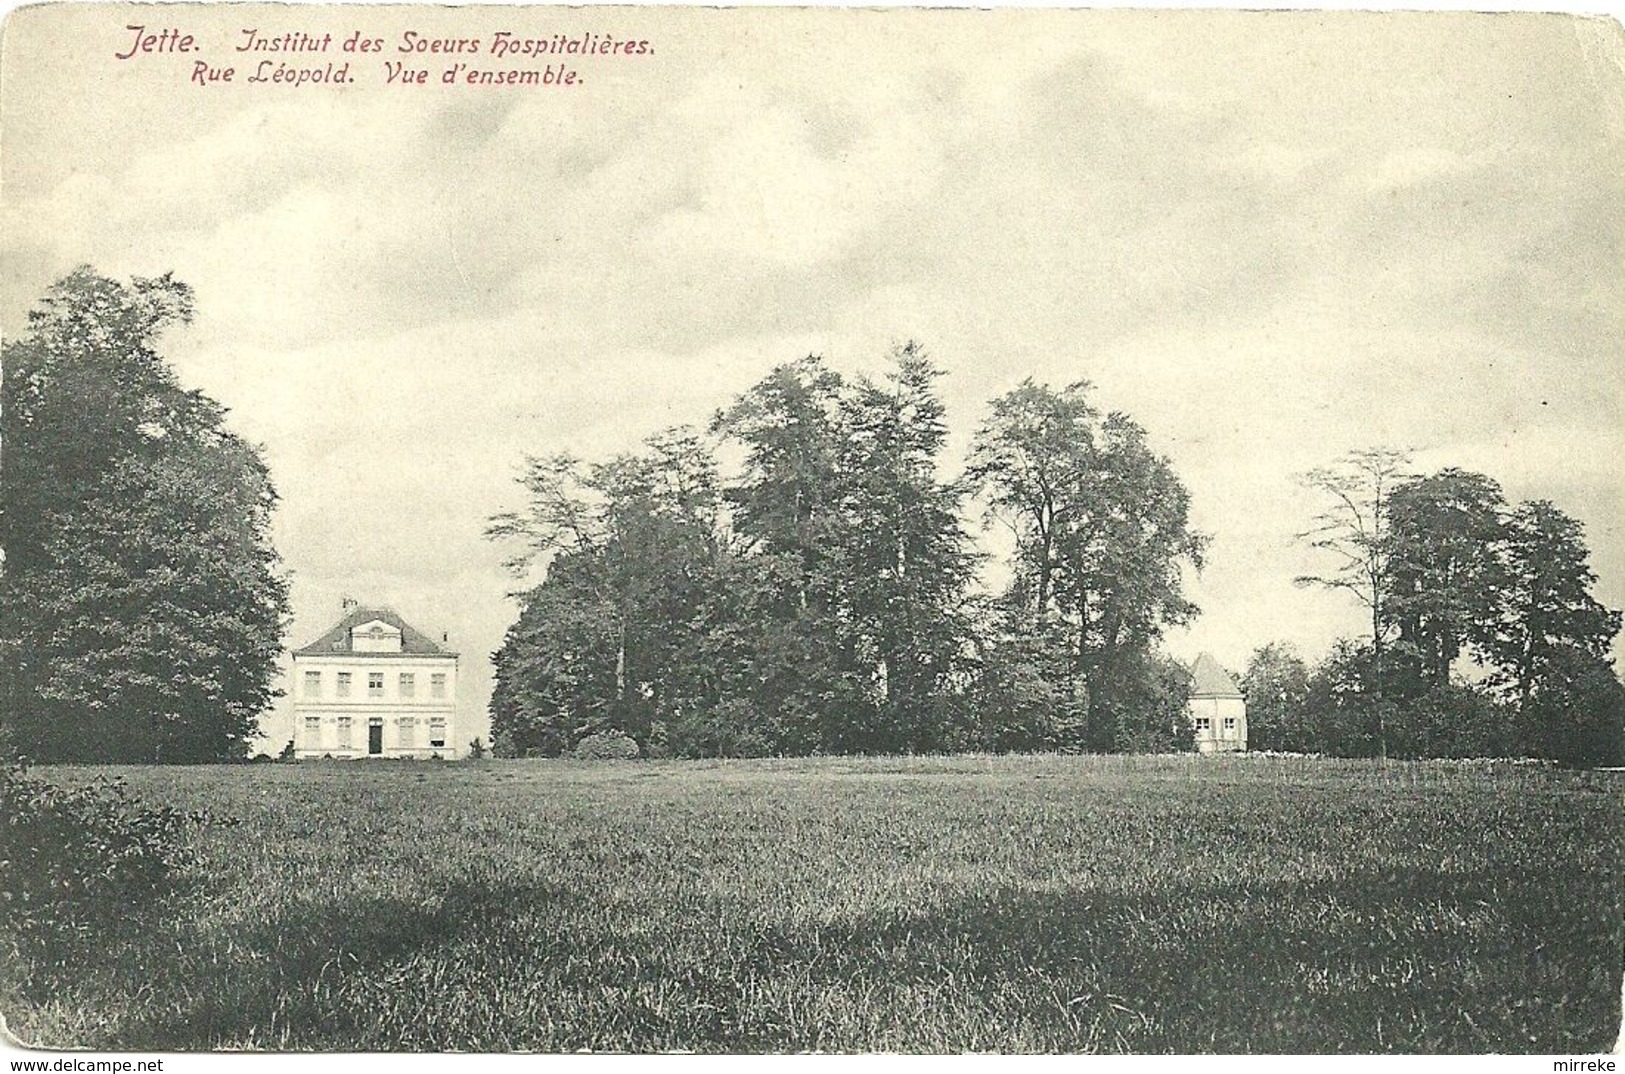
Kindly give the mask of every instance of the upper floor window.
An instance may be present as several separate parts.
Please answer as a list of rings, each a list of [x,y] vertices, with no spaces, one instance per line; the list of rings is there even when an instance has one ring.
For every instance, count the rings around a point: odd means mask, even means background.
[[[383,697],[384,675],[381,671],[380,672],[368,673],[368,698],[379,698]]]
[[[348,672],[338,672],[336,675],[336,696],[342,698],[350,696],[352,681],[352,673]]]
[[[446,697],[447,681],[447,677],[445,673],[432,673],[430,683],[431,697],[438,699],[442,699]]]
[[[415,675],[412,673],[400,673],[398,685],[400,698],[411,698],[415,697]]]
[[[305,671],[304,676],[304,684],[303,691],[305,697],[319,697],[321,692],[321,673],[317,671]]]

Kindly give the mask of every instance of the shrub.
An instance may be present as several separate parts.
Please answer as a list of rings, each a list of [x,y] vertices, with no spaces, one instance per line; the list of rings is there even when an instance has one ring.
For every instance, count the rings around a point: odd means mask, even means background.
[[[481,737],[477,737],[469,742],[468,758],[472,760],[482,760],[486,755],[487,749]]]
[[[642,751],[635,740],[619,731],[607,731],[592,734],[585,737],[578,743],[573,753],[574,758],[581,760],[625,760],[637,758]]]
[[[187,858],[185,831],[203,818],[171,808],[145,806],[129,798],[122,781],[101,779],[81,788],[60,788],[29,776],[20,763],[0,767],[0,900],[0,956],[15,964],[19,981],[49,982],[76,952],[89,945],[99,945],[169,894]]]

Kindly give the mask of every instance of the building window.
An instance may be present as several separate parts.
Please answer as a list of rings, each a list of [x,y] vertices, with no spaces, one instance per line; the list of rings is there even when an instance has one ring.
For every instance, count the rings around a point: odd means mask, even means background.
[[[384,675],[380,672],[368,673],[368,698],[381,698],[383,694]]]
[[[415,697],[415,675],[412,673],[401,673],[399,677],[399,696],[403,698],[411,698]]]
[[[1212,724],[1211,718],[1207,717],[1197,717],[1195,721],[1195,729],[1198,734],[1206,734],[1211,732]]]
[[[1223,725],[1226,735],[1235,735],[1237,724],[1236,718],[1232,717],[1225,717],[1223,723]]]
[[[446,698],[447,677],[445,673],[435,673],[431,675],[431,697],[438,699],[442,699]]]
[[[352,718],[348,716],[339,716],[337,720],[337,746],[342,749],[349,749],[352,744],[351,736],[352,728]]]
[[[351,672],[338,672],[336,676],[336,697],[345,698],[350,696],[352,677]]]
[[[399,747],[409,749],[415,747],[415,719],[411,717],[400,717],[398,723]]]
[[[311,697],[319,697],[321,690],[321,673],[317,671],[306,671],[304,675],[304,696]]]
[[[429,722],[430,747],[441,748],[445,746],[446,734],[446,720],[442,717],[432,717]]]
[[[312,745],[319,741],[320,733],[320,717],[314,716],[308,716],[304,718],[304,733],[306,738]]]

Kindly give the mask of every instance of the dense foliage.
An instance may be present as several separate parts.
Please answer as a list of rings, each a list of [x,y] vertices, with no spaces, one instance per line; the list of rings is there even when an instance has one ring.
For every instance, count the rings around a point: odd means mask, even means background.
[[[589,465],[566,454],[531,460],[524,476],[527,507],[492,519],[491,536],[512,542],[516,570],[545,569],[544,579],[520,596],[521,612],[497,655],[492,710],[494,740],[512,754],[564,755],[588,735],[621,730],[653,755],[741,757],[790,754],[1049,749],[1141,750],[1189,748],[1186,675],[1159,652],[1161,631],[1195,614],[1180,589],[1182,564],[1198,564],[1204,540],[1187,525],[1188,496],[1167,462],[1148,447],[1144,431],[1122,414],[1100,414],[1087,402],[1084,384],[1058,391],[1028,383],[993,403],[965,481],[943,479],[947,418],[934,386],[940,374],[917,344],[898,347],[882,380],[847,382],[814,357],[780,367],[716,415],[706,436],[683,428],[652,437],[641,452]],[[980,558],[961,519],[973,491],[1020,534],[1009,587],[991,600],[974,592]],[[738,475],[726,480],[714,459],[720,445],[743,458]]]
[[[589,464],[565,454],[531,460],[523,480],[529,504],[492,520],[489,535],[511,543],[515,571],[543,576],[519,597],[520,614],[495,658],[493,742],[507,756],[571,754],[584,737],[615,730],[653,757],[1043,750],[1152,753],[1191,748],[1188,674],[1161,651],[1162,634],[1198,612],[1183,592],[1183,571],[1201,566],[1207,538],[1190,527],[1188,491],[1129,416],[1097,409],[1084,382],[1057,389],[1027,381],[993,401],[973,440],[962,480],[943,478],[947,429],[934,366],[915,343],[897,348],[883,380],[847,382],[813,356],[778,368],[716,415],[706,434],[682,427],[649,438],[642,451]],[[1586,765],[1625,761],[1622,689],[1607,659],[1621,616],[1597,603],[1581,525],[1546,500],[1508,506],[1493,479],[1455,468],[1417,476],[1402,451],[1359,451],[1307,477],[1330,501],[1304,536],[1334,569],[1298,580],[1355,596],[1370,617],[1367,637],[1341,641],[1316,669],[1279,644],[1261,648],[1245,672],[1251,748],[1380,757],[1530,756]],[[961,519],[973,505],[1014,539],[999,592],[979,584],[983,561]],[[721,451],[742,461],[730,478],[715,461]]]
[[[50,987],[76,962],[106,953],[104,943],[126,932],[171,891],[178,869],[186,863],[186,830],[198,817],[168,806],[144,806],[131,799],[120,781],[101,781],[85,786],[61,788],[29,776],[19,764],[0,766],[0,939],[0,959],[9,974],[29,987]]]
[[[1410,474],[1402,453],[1369,450],[1308,476],[1334,503],[1306,536],[1314,547],[1333,554],[1337,572],[1301,580],[1353,593],[1371,614],[1370,636],[1340,643],[1312,675],[1281,645],[1257,650],[1245,677],[1254,747],[1310,750],[1344,755],[1421,757],[1526,756],[1576,764],[1625,764],[1625,692],[1609,660],[1609,648],[1621,627],[1621,613],[1603,607],[1590,593],[1595,579],[1580,523],[1546,500],[1507,505],[1498,483],[1483,475],[1449,467],[1431,475]]]
[[[154,347],[163,328],[191,319],[192,292],[170,277],[120,284],[82,268],[57,283],[30,317],[28,334],[5,344],[0,469],[0,539],[5,565],[0,578],[0,670],[3,674],[6,746],[37,761],[204,761],[240,759],[270,699],[288,593],[267,535],[276,495],[258,450],[224,428],[225,409],[200,392],[185,390]]]

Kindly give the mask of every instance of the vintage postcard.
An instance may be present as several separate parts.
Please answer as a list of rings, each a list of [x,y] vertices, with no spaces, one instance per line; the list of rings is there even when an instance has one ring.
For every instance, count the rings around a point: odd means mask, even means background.
[[[17,7],[0,43],[0,542],[1,1010],[12,1055],[83,1048],[149,1064],[176,1053],[270,1050],[336,1066],[350,1053],[1517,1054],[1596,1071],[1620,1034],[1625,653],[1625,32],[1616,20],[1572,15],[1286,11],[114,4]]]

